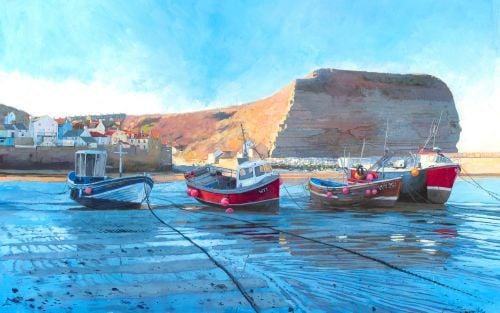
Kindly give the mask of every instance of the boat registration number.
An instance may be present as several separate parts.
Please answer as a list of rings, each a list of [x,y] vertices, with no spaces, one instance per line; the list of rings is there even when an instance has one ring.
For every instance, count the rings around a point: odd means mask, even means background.
[[[396,188],[396,185],[398,185],[394,182],[388,182],[383,184],[382,184],[377,187],[378,190],[380,191]]]
[[[261,194],[267,192],[268,192],[268,187],[264,187],[264,188],[258,190],[259,193]]]

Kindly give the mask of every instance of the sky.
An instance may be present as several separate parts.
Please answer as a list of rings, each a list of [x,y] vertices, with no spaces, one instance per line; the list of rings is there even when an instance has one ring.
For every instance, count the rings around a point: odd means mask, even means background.
[[[352,0],[306,1],[292,0],[140,1],[50,1],[28,1],[0,0],[0,102],[35,115],[47,114],[54,117],[94,113],[117,113],[138,114],[184,112],[240,104],[267,97],[291,82],[319,68],[330,68],[398,73],[423,73],[433,75],[443,80],[453,92],[462,130],[458,151],[500,151],[500,115],[499,0],[452,0],[364,1]]]

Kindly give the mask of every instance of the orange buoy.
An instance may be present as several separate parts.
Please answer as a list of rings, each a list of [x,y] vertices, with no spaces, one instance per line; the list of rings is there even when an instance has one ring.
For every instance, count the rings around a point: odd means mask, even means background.
[[[417,168],[413,168],[411,171],[411,175],[414,177],[418,176],[419,174],[419,170]]]

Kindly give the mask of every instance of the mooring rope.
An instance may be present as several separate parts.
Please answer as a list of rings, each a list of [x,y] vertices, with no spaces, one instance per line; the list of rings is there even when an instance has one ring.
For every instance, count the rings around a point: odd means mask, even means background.
[[[67,193],[67,192],[69,189],[67,184],[66,183],[62,192],[53,193],[41,191],[36,190],[32,190],[33,192],[49,195],[61,195]]]
[[[462,180],[471,185],[485,192],[493,199],[499,202],[500,202],[500,194],[487,189],[482,186],[469,174],[468,174],[462,167],[461,172],[463,172],[464,176],[460,175],[459,176]],[[467,179],[464,178],[467,177]]]
[[[341,250],[378,263],[395,270],[426,281],[433,283],[437,285],[469,296],[474,298],[479,299],[477,296],[471,293],[454,287],[425,276],[413,272],[400,267],[378,258],[367,255],[357,251],[334,244],[328,243],[317,239],[306,237],[305,236],[284,230],[282,230],[272,226],[268,226],[247,220],[208,212],[189,210],[182,205],[177,204],[169,199],[161,199],[169,202],[181,210],[192,213],[208,215],[221,217],[229,219],[272,230],[276,232],[279,232],[308,241],[314,242],[318,244]]]
[[[244,288],[234,275],[232,275],[230,271],[223,265],[219,262],[204,248],[196,243],[190,238],[177,229],[166,222],[157,215],[152,208],[150,204],[149,197],[147,191],[145,199],[149,210],[156,219],[161,223],[165,225],[175,232],[182,236],[186,240],[203,252],[216,266],[226,273],[226,275],[230,278],[237,288],[251,306],[255,312],[260,312],[260,310],[255,302],[252,297],[248,294]],[[145,186],[146,189],[146,183]]]
[[[300,210],[301,208],[301,207],[295,199],[293,198],[285,185],[280,186],[284,188],[287,193],[290,199],[290,201],[291,199]]]

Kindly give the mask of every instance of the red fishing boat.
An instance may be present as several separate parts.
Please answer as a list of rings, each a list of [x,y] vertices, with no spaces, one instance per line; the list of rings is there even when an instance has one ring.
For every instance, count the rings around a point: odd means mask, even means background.
[[[185,173],[186,183],[188,188],[187,193],[200,202],[213,206],[233,208],[260,209],[279,208],[280,177],[278,173],[272,171],[270,164],[264,160],[249,160],[248,153],[249,144],[245,139],[245,132],[242,126],[243,140],[243,158],[239,159],[239,164],[236,170],[212,166],[205,166],[190,172]]]
[[[210,205],[221,207],[256,209],[277,208],[279,204],[280,181],[279,174],[273,172],[270,165],[264,160],[248,161],[240,163],[236,171],[229,169],[211,166],[206,166],[185,174],[188,190],[188,194],[200,202]]]
[[[393,207],[397,201],[400,193],[401,183],[401,177],[373,181],[365,180],[358,180],[350,179],[345,183],[343,183],[315,178],[310,178],[308,185],[312,200],[317,203],[323,206],[332,206],[337,207],[346,206]]]
[[[436,147],[431,151],[420,150],[417,154],[411,154],[406,157],[396,157],[389,155],[382,158],[367,170],[362,167],[351,168],[351,178],[362,179],[370,174],[379,179],[402,177],[401,199],[417,202],[442,204],[447,201],[451,193],[456,178],[460,172],[460,165],[447,157]]]

